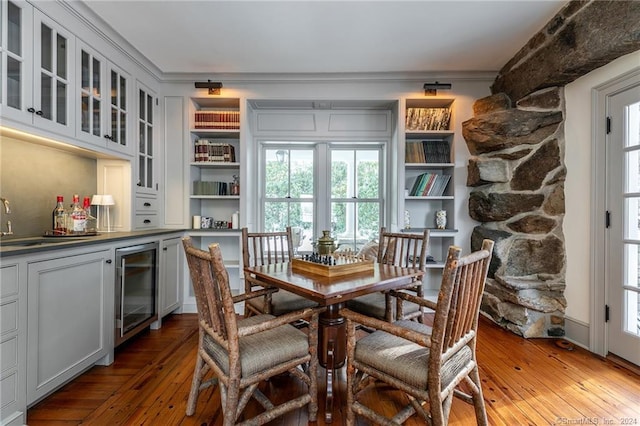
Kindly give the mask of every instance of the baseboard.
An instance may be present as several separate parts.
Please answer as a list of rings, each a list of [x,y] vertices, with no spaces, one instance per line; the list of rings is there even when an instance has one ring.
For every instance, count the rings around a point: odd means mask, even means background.
[[[590,327],[587,323],[568,317],[564,317],[565,323],[565,339],[589,351],[590,335]]]

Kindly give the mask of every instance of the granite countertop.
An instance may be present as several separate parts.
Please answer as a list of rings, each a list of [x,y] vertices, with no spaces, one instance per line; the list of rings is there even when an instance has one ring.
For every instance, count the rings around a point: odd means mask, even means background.
[[[0,240],[0,257],[4,257],[29,254],[46,251],[92,245],[139,238],[184,232],[186,229],[164,229],[122,232],[100,233],[97,235],[88,236],[60,237],[41,237],[10,238],[4,237]]]

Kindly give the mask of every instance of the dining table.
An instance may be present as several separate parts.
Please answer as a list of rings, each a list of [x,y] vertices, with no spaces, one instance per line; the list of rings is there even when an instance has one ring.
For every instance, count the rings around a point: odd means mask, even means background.
[[[325,368],[326,385],[325,422],[331,424],[333,416],[334,382],[336,371],[344,365],[346,358],[346,322],[340,311],[347,301],[370,293],[406,287],[425,273],[416,268],[407,268],[375,262],[365,270],[338,276],[327,276],[317,272],[317,268],[309,268],[293,267],[292,262],[285,262],[244,268],[244,273],[253,275],[267,285],[289,291],[313,301],[327,308],[319,315],[318,340],[319,347],[318,356],[320,365]]]

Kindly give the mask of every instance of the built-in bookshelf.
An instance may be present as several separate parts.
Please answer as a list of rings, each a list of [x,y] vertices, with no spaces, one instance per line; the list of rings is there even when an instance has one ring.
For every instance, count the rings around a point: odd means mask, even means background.
[[[241,288],[241,233],[239,227],[232,228],[234,214],[240,214],[240,138],[240,100],[236,98],[204,97],[191,99],[190,112],[190,184],[189,207],[193,223],[189,234],[200,247],[204,249],[213,242],[219,243],[223,254],[224,263],[227,268],[232,289],[238,292]]]
[[[454,180],[455,168],[453,143],[455,134],[452,128],[454,112],[454,98],[426,97],[406,99],[404,105],[404,151],[403,155],[404,187],[404,232],[420,233],[427,227],[430,231],[430,240],[427,267],[433,271],[433,277],[428,279],[428,285],[437,286],[449,246],[454,243],[457,232],[455,225],[455,203]],[[436,227],[436,211],[447,211],[447,225],[443,230]]]

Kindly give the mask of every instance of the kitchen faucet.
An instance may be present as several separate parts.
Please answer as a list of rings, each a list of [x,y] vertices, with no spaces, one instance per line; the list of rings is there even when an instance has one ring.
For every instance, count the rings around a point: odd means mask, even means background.
[[[0,202],[3,204],[6,215],[11,213],[9,200],[7,198],[1,197],[0,198]],[[0,231],[0,236],[11,235],[13,234],[12,228],[12,224],[10,220],[7,220],[7,231]]]

